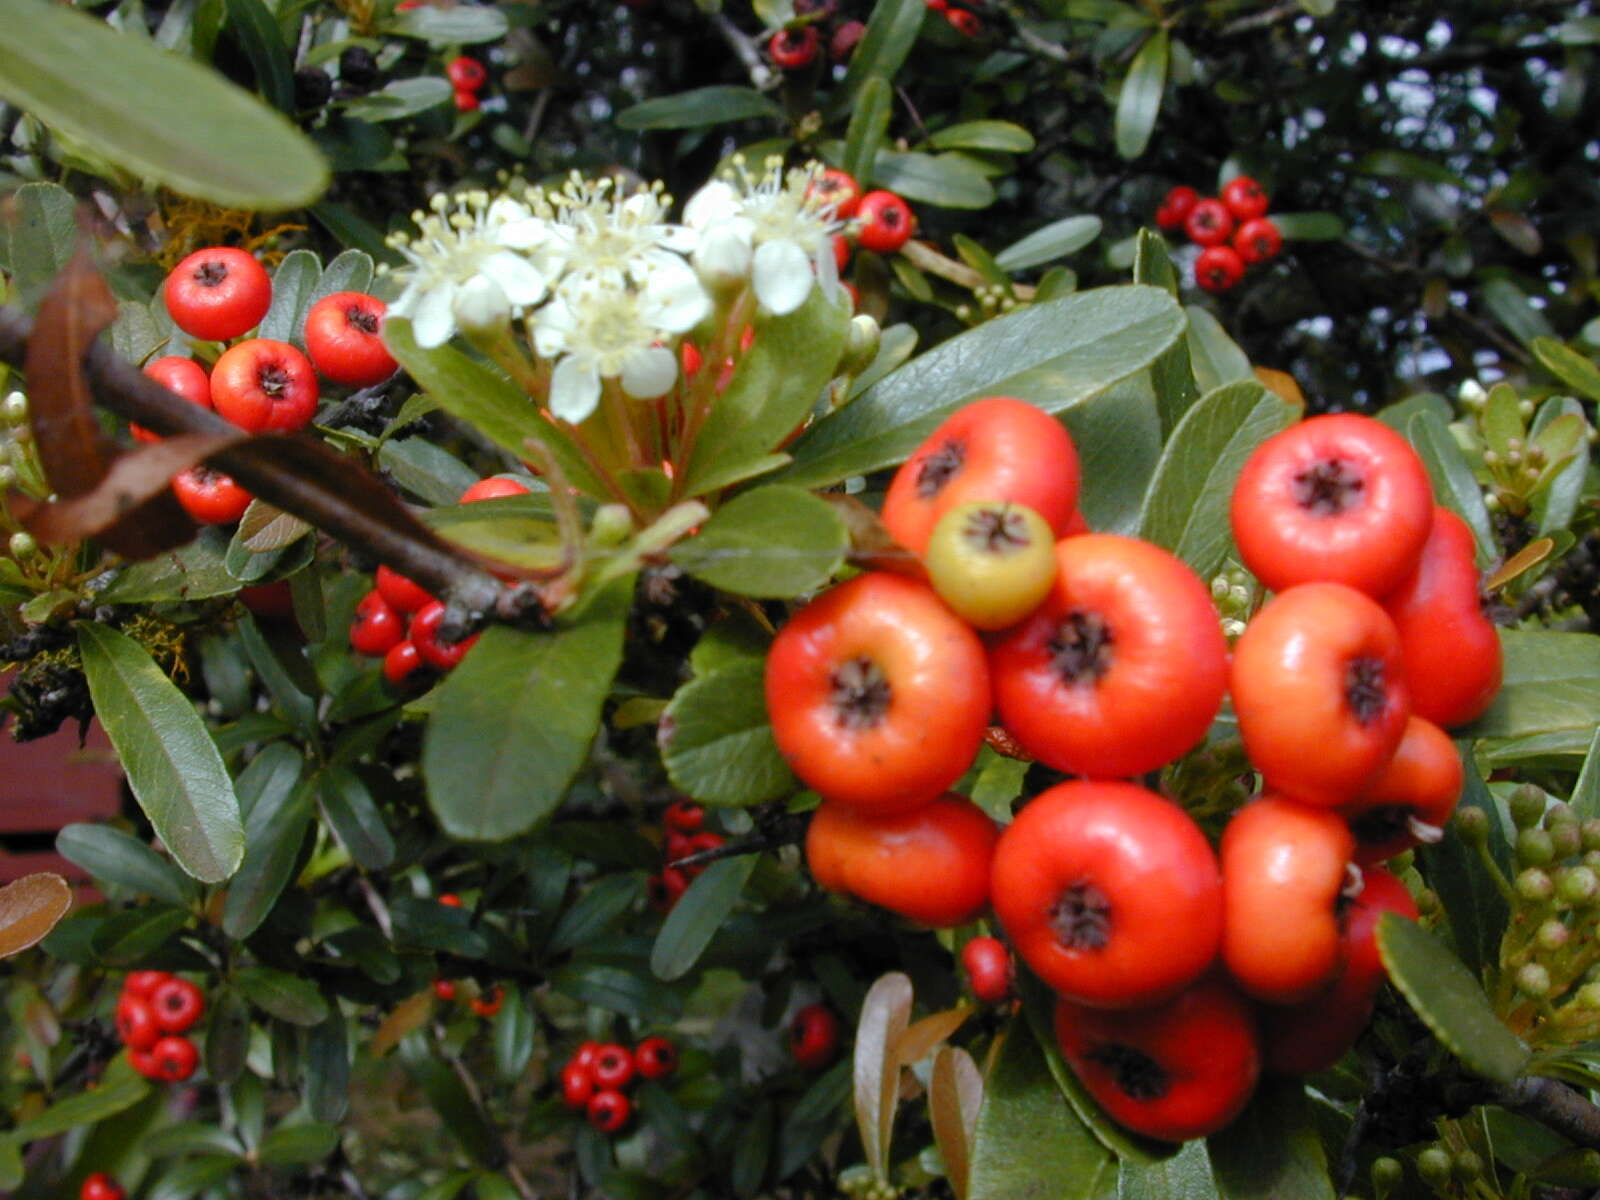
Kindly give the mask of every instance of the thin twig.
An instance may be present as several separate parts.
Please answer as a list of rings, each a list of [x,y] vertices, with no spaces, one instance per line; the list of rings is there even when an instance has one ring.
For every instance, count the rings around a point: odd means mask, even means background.
[[[1256,14],[1240,18],[1222,27],[1220,32],[1224,36],[1234,36],[1266,28],[1303,13],[1304,10],[1299,3],[1289,2]]]
[[[1536,1076],[1525,1076],[1497,1090],[1495,1101],[1507,1109],[1531,1117],[1577,1144],[1600,1149],[1600,1108],[1587,1100],[1575,1089],[1554,1079]]]
[[[764,60],[756,43],[741,31],[722,12],[711,15],[711,22],[744,66],[754,87],[762,91],[770,90],[778,84],[779,76]]]

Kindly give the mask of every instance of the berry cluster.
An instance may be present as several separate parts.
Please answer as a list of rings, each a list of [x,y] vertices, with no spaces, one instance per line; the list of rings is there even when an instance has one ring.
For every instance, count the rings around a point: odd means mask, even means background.
[[[398,687],[424,668],[445,673],[457,665],[476,641],[476,635],[454,642],[440,641],[439,628],[446,611],[445,604],[413,581],[386,566],[378,566],[374,588],[365,594],[357,605],[349,633],[350,644],[358,654],[383,658],[383,674],[390,684]],[[528,494],[528,487],[510,478],[491,477],[475,483],[461,495],[460,504]]]
[[[678,1067],[678,1051],[673,1042],[661,1035],[642,1039],[631,1051],[620,1043],[583,1042],[563,1066],[559,1075],[564,1103],[570,1110],[583,1113],[594,1128],[608,1134],[620,1132],[630,1122],[635,1107],[627,1092],[636,1079],[657,1080],[670,1076]]]
[[[1203,248],[1194,266],[1196,284],[1204,290],[1223,293],[1240,282],[1248,267],[1275,257],[1282,247],[1282,235],[1275,223],[1267,216],[1269,197],[1258,181],[1243,175],[1226,184],[1217,198],[1201,197],[1195,189],[1184,185],[1172,188],[1155,214],[1157,225],[1164,230],[1182,229],[1192,241]]]
[[[125,1200],[127,1194],[125,1189],[109,1175],[103,1172],[97,1172],[88,1176],[81,1186],[79,1200]]]
[[[844,232],[834,235],[834,254],[837,267],[842,275],[847,265],[853,245],[857,244],[874,253],[887,254],[898,252],[909,240],[916,228],[916,219],[906,201],[894,192],[880,189],[865,192],[855,178],[841,169],[827,168],[811,184],[810,193],[832,202],[834,217],[845,223]]]
[[[318,373],[335,384],[356,389],[382,382],[395,372],[396,364],[381,342],[379,331],[386,307],[383,301],[364,293],[342,292],[321,298],[308,311],[304,325],[305,354],[289,343],[263,338],[242,339],[223,351],[209,371],[195,359],[169,355],[148,363],[143,372],[186,400],[216,413],[250,433],[295,432],[311,422],[319,397]],[[236,248],[216,247],[196,251],[180,262],[165,281],[165,304],[175,325],[189,336],[211,342],[229,342],[256,327],[270,308],[273,288],[265,270],[250,254]],[[227,475],[201,464],[180,473],[171,481],[176,497],[193,519],[200,524],[232,524],[240,519],[253,497]],[[158,435],[134,425],[129,432],[144,443],[159,440]]]
[[[454,103],[458,111],[466,112],[475,111],[480,107],[479,93],[487,83],[487,70],[477,59],[463,55],[453,59],[447,64],[446,75],[454,91]]]
[[[469,999],[469,1006],[474,1014],[487,1019],[499,1014],[504,1002],[504,989],[498,985],[486,990],[480,989]],[[455,981],[441,977],[434,979],[432,987],[435,997],[444,1003],[453,1003],[458,997],[458,986]],[[440,893],[436,901],[445,907],[461,908],[463,903],[459,896],[453,893]]]
[[[976,12],[947,0],[925,0],[927,9],[941,15],[955,31],[969,38],[976,38],[983,33],[983,22]],[[984,0],[974,0],[981,5]]]
[[[1077,510],[1078,455],[1060,423],[1025,402],[994,396],[957,411],[914,452],[889,485],[881,516],[890,535],[919,558],[932,584],[884,570],[860,575],[810,602],[776,636],[767,662],[767,701],[776,742],[798,775],[824,797],[807,833],[806,858],[816,881],[932,927],[973,922],[990,906],[1018,955],[1059,995],[1055,1024],[1063,1052],[1104,1108],[1128,1128],[1179,1141],[1224,1127],[1246,1104],[1261,1068],[1298,1074],[1331,1065],[1363,1028],[1382,975],[1372,932],[1383,910],[1417,914],[1405,887],[1375,864],[1438,836],[1461,794],[1463,767],[1442,727],[1470,721],[1488,705],[1500,683],[1499,640],[1480,610],[1470,534],[1434,501],[1426,470],[1404,439],[1375,420],[1345,415],[1309,419],[1263,444],[1243,469],[1232,499],[1231,526],[1245,566],[1277,596],[1244,625],[1232,657],[1210,589],[1175,555],[1140,539],[1089,532]],[[1245,750],[1265,789],[1229,820],[1218,851],[1174,799],[1126,781],[1170,764],[1201,743],[1230,693]],[[1036,795],[1002,833],[968,798],[946,791],[966,772],[984,739],[1078,778]],[[1005,996],[1004,947],[980,946],[973,981],[980,998]]]
[[[115,1025],[118,1036],[129,1049],[130,1063],[146,1078],[177,1082],[188,1079],[198,1067],[199,1055],[194,1043],[185,1034],[198,1022],[205,1010],[204,994],[196,984],[163,971],[143,970],[128,974],[115,1010]]]
[[[688,799],[678,799],[668,806],[663,815],[664,838],[662,870],[649,878],[648,888],[651,906],[663,914],[671,910],[686,890],[691,880],[703,872],[708,864],[694,863],[678,867],[677,861],[723,846],[725,840],[715,832],[704,829],[705,813],[702,806]]]

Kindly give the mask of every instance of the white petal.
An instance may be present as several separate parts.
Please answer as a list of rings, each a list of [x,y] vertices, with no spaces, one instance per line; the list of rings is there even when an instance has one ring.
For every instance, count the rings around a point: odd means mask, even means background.
[[[463,331],[494,330],[504,326],[511,316],[511,306],[504,292],[494,280],[485,275],[470,280],[456,289],[452,309],[458,325]]]
[[[723,281],[743,278],[749,273],[751,258],[751,235],[744,222],[732,221],[704,233],[694,254],[694,264],[701,277],[714,285]]]
[[[825,242],[813,257],[812,263],[814,272],[825,297],[833,304],[848,304],[839,280],[836,260],[833,253],[831,242]]]
[[[424,348],[432,348],[440,346],[450,339],[455,330],[455,323],[453,311],[454,286],[446,283],[441,283],[421,294],[417,303],[413,331],[418,345]]]
[[[526,258],[509,251],[501,251],[486,256],[478,270],[498,284],[510,302],[519,306],[534,304],[543,298],[547,291],[545,278]]]
[[[582,364],[569,355],[558,363],[552,375],[549,406],[552,413],[557,417],[576,424],[587,418],[597,407],[601,389],[599,377],[592,365]]]
[[[698,230],[684,225],[668,224],[660,227],[658,244],[666,248],[686,255],[693,252],[701,236]]]
[[[664,264],[649,274],[640,301],[640,314],[647,321],[659,328],[676,333],[685,332],[701,322],[710,311],[710,300],[694,271],[680,259],[674,259],[671,268]]]
[[[752,280],[757,297],[763,307],[775,315],[784,315],[797,309],[803,304],[813,285],[812,267],[804,251],[792,241],[766,242],[756,250],[753,261]]]
[[[713,181],[702,188],[691,197],[684,209],[684,223],[701,230],[737,215],[741,205],[740,195],[731,185],[723,181]]]
[[[575,317],[565,300],[558,296],[554,301],[539,310],[534,329],[535,350],[543,358],[555,358],[566,349],[571,335],[576,329]]]
[[[390,303],[387,310],[388,315],[404,317],[410,319],[414,314],[421,291],[418,281],[414,278],[408,282],[398,298]]]
[[[662,345],[643,348],[631,356],[624,364],[621,376],[622,389],[630,396],[640,399],[659,397],[670,390],[677,377],[677,360],[672,351]]]

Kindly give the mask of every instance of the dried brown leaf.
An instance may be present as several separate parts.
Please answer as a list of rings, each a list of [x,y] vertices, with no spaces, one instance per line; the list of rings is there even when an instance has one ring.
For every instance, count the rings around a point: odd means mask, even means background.
[[[893,539],[875,511],[853,497],[836,493],[825,493],[821,497],[830,504],[844,523],[851,542],[849,559],[852,564],[871,569],[887,570],[925,581],[926,572],[919,558]]]
[[[373,1037],[370,1048],[374,1057],[382,1057],[405,1037],[423,1026],[432,1012],[433,998],[431,991],[425,990],[402,1001],[383,1019]]]
[[[966,1050],[947,1046],[940,1049],[935,1058],[930,1084],[929,1107],[935,1140],[946,1168],[946,1175],[958,1200],[966,1200],[970,1172],[971,1148],[983,1095],[983,1081],[975,1062]]]
[[[253,501],[241,519],[238,529],[238,536],[245,549],[258,554],[284,548],[303,537],[311,528],[308,523],[260,499]]]
[[[909,1066],[921,1060],[940,1043],[945,1041],[959,1029],[971,1013],[971,1008],[965,1005],[959,1005],[953,1008],[928,1016],[911,1025],[897,1041],[894,1048],[896,1060],[900,1066]]]
[[[908,1027],[913,997],[911,980],[901,972],[890,972],[875,981],[864,1000],[856,1032],[853,1066],[854,1102],[857,1120],[867,1162],[876,1177],[884,1178],[898,1097],[899,1068],[895,1048]]]
[[[18,879],[0,889],[0,958],[12,956],[34,945],[49,933],[71,906],[71,889],[61,876],[49,873],[36,873]]]

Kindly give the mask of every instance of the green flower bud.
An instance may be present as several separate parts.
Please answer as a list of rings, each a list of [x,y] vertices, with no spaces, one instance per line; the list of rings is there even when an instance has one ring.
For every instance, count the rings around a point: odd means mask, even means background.
[[[591,545],[597,548],[607,548],[621,545],[634,531],[633,523],[626,506],[619,504],[606,504],[596,510],[592,519],[589,538]]]
[[[1600,850],[1600,818],[1592,818],[1582,823],[1580,827],[1583,851],[1593,851]]]
[[[1483,1160],[1477,1153],[1469,1149],[1464,1149],[1454,1155],[1452,1165],[1453,1174],[1459,1182],[1470,1182],[1480,1177],[1484,1170]]]
[[[12,425],[20,425],[28,420],[28,404],[26,396],[21,391],[12,391],[5,398],[0,408],[6,422]]]
[[[32,535],[24,531],[19,531],[11,535],[9,542],[9,551],[12,557],[20,562],[26,561],[34,557],[38,550],[38,544]]]
[[[1592,982],[1584,984],[1575,994],[1574,1003],[1580,1008],[1591,1011],[1600,1009],[1600,983]]]
[[[1530,784],[1524,784],[1513,791],[1509,799],[1509,808],[1514,824],[1520,829],[1530,828],[1538,824],[1542,818],[1546,807],[1545,795],[1540,789]]]
[[[1451,1154],[1444,1148],[1437,1144],[1428,1147],[1418,1155],[1416,1164],[1419,1173],[1425,1182],[1437,1188],[1442,1187],[1449,1183],[1453,1164]]]
[[[1600,876],[1589,866],[1582,865],[1559,870],[1556,881],[1556,893],[1561,903],[1572,906],[1580,906],[1592,903],[1600,892]]]
[[[1549,951],[1559,950],[1567,944],[1571,936],[1570,931],[1564,922],[1557,918],[1549,918],[1541,924],[1535,934],[1535,940],[1540,948]]]
[[[1487,812],[1473,805],[1458,807],[1453,818],[1454,827],[1464,841],[1475,847],[1486,844],[1489,830],[1489,820]]]
[[[1423,888],[1415,897],[1420,915],[1431,916],[1441,910],[1441,904],[1436,892],[1431,889]]]
[[[1219,575],[1211,580],[1211,590],[1213,599],[1220,602],[1229,594],[1230,583],[1226,575]]]
[[[1547,831],[1553,844],[1556,859],[1564,860],[1579,854],[1582,848],[1581,828],[1575,820],[1555,825]]]
[[[1402,1163],[1393,1157],[1383,1156],[1374,1160],[1371,1169],[1371,1178],[1376,1200],[1383,1200],[1404,1181],[1404,1168]]]
[[[1561,801],[1555,801],[1547,809],[1544,815],[1544,824],[1547,829],[1554,829],[1559,825],[1579,823],[1577,816],[1571,805]]]
[[[841,367],[843,373],[854,375],[863,372],[876,359],[881,343],[881,330],[876,320],[868,314],[859,314],[852,318],[848,331]]]
[[[1521,899],[1534,903],[1543,903],[1550,899],[1554,891],[1554,885],[1549,875],[1537,868],[1529,868],[1519,873],[1513,886]]]
[[[1549,831],[1534,827],[1521,830],[1517,837],[1516,848],[1518,862],[1523,865],[1534,866],[1541,866],[1551,863],[1555,857],[1555,844]]]
[[[1518,990],[1527,995],[1536,998],[1548,996],[1552,985],[1548,970],[1541,964],[1530,961],[1518,969],[1515,979]]]
[[[1410,848],[1391,858],[1387,868],[1398,877],[1413,866],[1415,861],[1415,851]]]

